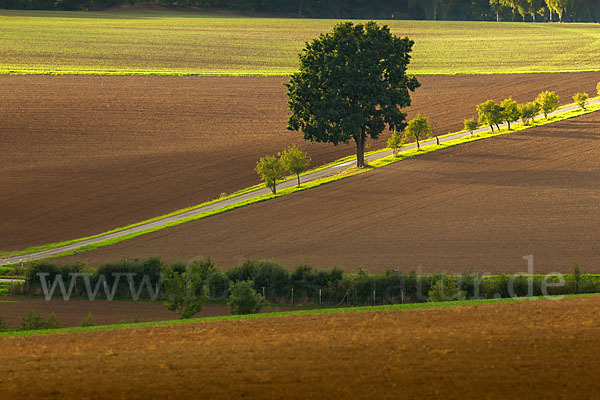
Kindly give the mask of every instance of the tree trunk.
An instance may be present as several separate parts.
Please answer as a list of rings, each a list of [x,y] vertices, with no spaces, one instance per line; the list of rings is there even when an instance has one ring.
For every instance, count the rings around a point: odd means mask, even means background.
[[[513,8],[512,13],[512,22],[514,22],[515,16],[515,12]]]
[[[298,172],[297,174],[297,182],[299,188],[300,186],[300,176]]]
[[[417,135],[416,139],[418,150],[420,150],[420,145],[418,136]]]
[[[276,194],[276,181],[271,188],[273,194]]]
[[[499,11],[496,12],[496,18],[497,16],[496,21],[499,22]]]
[[[535,23],[536,22],[536,18],[535,14],[536,16],[535,11],[532,15],[533,22]]]
[[[359,139],[355,137],[355,141],[357,146],[357,168],[361,168],[365,166],[365,161],[364,154],[366,138],[365,129],[363,126]]]
[[[494,128],[493,125],[490,125],[491,131],[494,132]]]
[[[438,145],[440,145],[439,137],[436,135],[437,146]]]
[[[507,121],[508,127],[509,132],[511,130],[510,121]]]
[[[303,0],[299,0],[298,17],[301,17],[302,16],[302,12]]]
[[[553,9],[549,8],[549,22],[552,22],[553,20],[553,15],[552,10]]]

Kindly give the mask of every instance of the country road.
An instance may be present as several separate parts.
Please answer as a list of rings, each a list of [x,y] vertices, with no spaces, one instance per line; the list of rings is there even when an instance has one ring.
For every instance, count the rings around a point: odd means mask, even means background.
[[[0,258],[0,266],[22,263],[52,257],[90,245],[104,242],[113,239],[159,227],[191,217],[198,216],[240,203],[270,193],[270,189],[262,188],[241,195],[220,201],[175,215],[166,217],[123,230],[55,248],[23,255]],[[306,183],[336,174],[341,170],[355,164],[355,159],[318,171],[307,174],[302,177],[302,182]],[[446,142],[469,136],[470,132],[465,132],[441,137],[439,142]],[[372,161],[386,157],[392,154],[391,150],[381,152],[367,156],[366,161]],[[579,106],[573,105],[560,109],[548,115],[556,115],[576,110]],[[295,186],[296,180],[292,179],[277,185],[277,190]],[[436,142],[435,138],[420,142],[422,146],[430,145]],[[490,127],[482,127],[473,133],[484,133],[490,131]],[[416,148],[416,144],[411,144],[403,147],[402,152]],[[600,104],[600,100],[589,101],[588,105]],[[500,127],[506,127],[505,123]]]

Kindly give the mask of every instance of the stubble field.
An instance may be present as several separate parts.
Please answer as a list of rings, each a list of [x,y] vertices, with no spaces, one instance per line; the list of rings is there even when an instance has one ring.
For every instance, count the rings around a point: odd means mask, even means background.
[[[427,397],[442,397],[446,399],[517,398],[587,398],[600,390],[597,371],[600,298],[590,297],[555,301],[543,300],[447,309],[350,313],[188,324],[184,325],[16,338],[0,337],[3,361],[0,365],[3,396],[23,398],[184,398],[341,398],[387,399]]]
[[[0,136],[0,162],[2,169],[0,176],[0,251],[8,251],[91,235],[174,211],[259,182],[253,167],[260,156],[277,152],[294,143],[311,154],[314,166],[355,152],[354,147],[304,143],[300,134],[286,131],[287,111],[284,77],[113,77],[60,76],[0,76]],[[462,119],[475,115],[474,105],[490,98],[500,100],[511,95],[519,102],[532,100],[541,90],[557,90],[565,104],[578,90],[593,93],[600,78],[598,73],[490,75],[472,76],[420,76],[423,86],[415,92],[409,118],[420,112],[432,119],[438,132],[445,133],[462,129]],[[371,145],[371,150],[385,146],[384,137]]]

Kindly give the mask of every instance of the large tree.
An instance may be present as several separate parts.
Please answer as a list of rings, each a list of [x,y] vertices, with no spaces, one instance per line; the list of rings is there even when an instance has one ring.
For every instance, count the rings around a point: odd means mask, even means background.
[[[411,105],[410,92],[420,86],[416,78],[405,73],[411,57],[410,53],[414,42],[406,37],[402,38],[394,36],[386,25],[380,27],[374,22],[354,25],[350,22],[344,22],[335,26],[331,34],[323,34],[308,44],[300,55],[300,71],[292,75],[287,85],[288,102],[291,113],[287,129],[295,131],[301,130],[306,140],[339,144],[354,140],[357,148],[357,167],[363,167],[365,146],[367,138],[377,139],[386,127],[400,131],[404,129],[406,115],[400,109]]]

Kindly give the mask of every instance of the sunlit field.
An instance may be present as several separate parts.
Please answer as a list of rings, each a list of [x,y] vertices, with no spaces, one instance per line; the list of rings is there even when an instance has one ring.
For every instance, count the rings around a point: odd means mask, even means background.
[[[4,11],[0,12],[0,72],[49,73],[208,75],[288,75],[296,70],[297,56],[306,42],[321,33],[330,31],[337,20],[277,19],[211,16],[190,13],[68,12]],[[580,71],[598,70],[600,62],[600,26],[595,24],[519,23],[427,21],[387,21],[394,33],[411,37],[415,42],[410,72],[417,74],[457,74]]]

